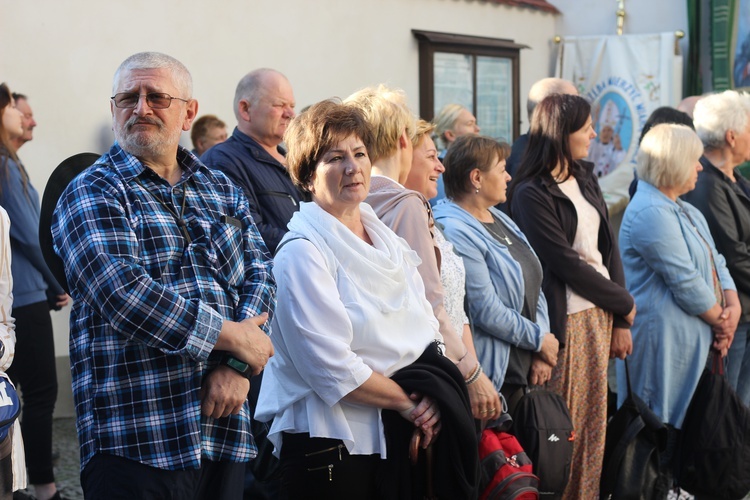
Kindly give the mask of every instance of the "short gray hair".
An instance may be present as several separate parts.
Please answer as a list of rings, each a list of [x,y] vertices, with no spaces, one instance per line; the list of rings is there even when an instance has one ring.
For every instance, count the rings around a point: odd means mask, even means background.
[[[252,71],[247,74],[238,82],[235,93],[233,107],[236,119],[240,122],[239,107],[240,100],[246,100],[252,105],[257,104],[262,95],[264,81],[266,76],[270,74],[276,74],[286,78],[284,75],[277,71],[269,68],[261,68]]]
[[[168,69],[172,74],[174,83],[178,90],[185,93],[185,95],[177,96],[172,96],[191,100],[193,88],[192,77],[188,69],[179,61],[173,57],[159,52],[141,52],[132,55],[123,61],[114,74],[112,95],[117,94],[117,87],[120,77],[123,72],[135,70]]]
[[[558,78],[551,77],[540,80],[533,84],[529,91],[527,99],[527,110],[530,121],[535,107],[548,96],[554,94],[563,94],[578,95],[577,89],[570,81]]]
[[[730,130],[740,133],[744,131],[750,118],[750,95],[732,90],[727,91],[706,96],[699,100],[695,106],[693,120],[696,131],[698,135],[707,149],[723,149],[726,145],[726,132]]]
[[[697,161],[703,153],[703,146],[697,134],[687,126],[673,123],[663,123],[655,126],[648,131],[641,142],[637,155],[637,170],[639,178],[658,188],[680,186],[688,181]]]

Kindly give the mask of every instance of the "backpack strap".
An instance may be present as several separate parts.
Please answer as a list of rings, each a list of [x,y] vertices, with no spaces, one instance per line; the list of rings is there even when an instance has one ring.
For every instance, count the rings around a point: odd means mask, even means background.
[[[299,237],[292,237],[283,239],[279,244],[276,249],[274,253],[274,257],[277,255],[283,246],[292,241],[302,239],[310,241],[308,239],[301,236],[297,236]]]

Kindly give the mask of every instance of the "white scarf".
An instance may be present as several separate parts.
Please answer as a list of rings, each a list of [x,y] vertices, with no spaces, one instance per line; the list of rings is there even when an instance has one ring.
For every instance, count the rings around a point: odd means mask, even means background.
[[[334,277],[339,266],[347,272],[347,277],[357,285],[361,293],[375,304],[385,313],[396,311],[410,306],[405,270],[406,267],[416,267],[422,262],[415,252],[409,248],[408,244],[394,233],[378,219],[371,207],[365,203],[360,203],[361,220],[373,243],[373,247],[361,239],[342,223],[314,202],[301,203],[300,210],[295,213],[288,225],[290,231],[283,240],[301,237],[307,239],[319,250],[326,260],[329,269]]]

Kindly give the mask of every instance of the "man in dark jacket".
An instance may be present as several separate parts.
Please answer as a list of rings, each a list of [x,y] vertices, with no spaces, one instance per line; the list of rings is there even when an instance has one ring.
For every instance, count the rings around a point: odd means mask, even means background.
[[[287,230],[287,225],[303,197],[293,184],[285,166],[285,151],[280,146],[288,124],[295,115],[294,109],[295,101],[291,85],[284,75],[272,69],[263,68],[252,71],[243,77],[237,85],[234,101],[234,110],[238,123],[231,137],[223,143],[214,146],[204,153],[201,159],[207,166],[221,170],[242,188],[250,203],[250,209],[255,222],[270,252],[274,253],[279,242]]]

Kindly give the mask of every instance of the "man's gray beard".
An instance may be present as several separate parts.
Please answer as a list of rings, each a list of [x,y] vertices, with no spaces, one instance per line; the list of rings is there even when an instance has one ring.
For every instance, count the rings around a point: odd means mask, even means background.
[[[171,136],[164,137],[164,126],[160,126],[159,133],[155,134],[137,133],[131,133],[127,131],[127,124],[121,128],[116,126],[114,132],[115,138],[120,146],[127,152],[137,157],[154,157],[163,155],[175,150],[179,142],[181,131],[179,130]]]

